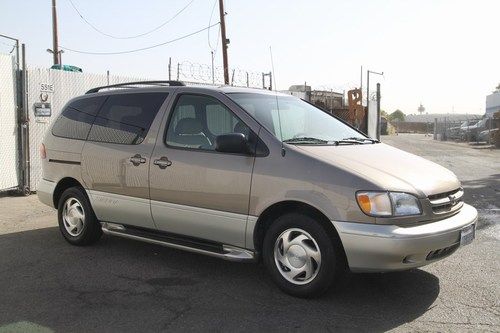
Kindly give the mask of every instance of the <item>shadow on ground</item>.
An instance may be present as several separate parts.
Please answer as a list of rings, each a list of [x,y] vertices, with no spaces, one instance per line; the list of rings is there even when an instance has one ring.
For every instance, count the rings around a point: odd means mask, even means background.
[[[439,280],[432,274],[419,270],[388,274],[348,275],[341,285],[319,299],[307,300],[294,298],[280,292],[272,283],[261,265],[232,263],[212,258],[118,238],[104,237],[96,245],[89,247],[75,247],[65,243],[56,227],[0,236],[0,326],[21,330],[31,327],[45,328],[56,331],[154,331],[170,329],[181,330],[274,330],[332,330],[385,331],[411,321],[425,313],[439,294]]]

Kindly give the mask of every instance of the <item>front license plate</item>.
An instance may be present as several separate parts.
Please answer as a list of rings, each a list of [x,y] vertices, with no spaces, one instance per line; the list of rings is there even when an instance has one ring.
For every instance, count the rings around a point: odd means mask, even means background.
[[[475,223],[468,226],[461,230],[460,245],[463,246],[470,244],[474,239],[475,237]]]

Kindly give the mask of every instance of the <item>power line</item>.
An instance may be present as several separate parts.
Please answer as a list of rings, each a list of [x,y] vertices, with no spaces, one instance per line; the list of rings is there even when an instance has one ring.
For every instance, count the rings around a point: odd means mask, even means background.
[[[169,19],[158,26],[150,30],[140,34],[129,36],[118,36],[107,33],[103,31],[98,28],[83,16],[82,14],[75,5],[72,0],[68,0],[81,19],[94,30],[99,33],[105,36],[116,39],[131,39],[141,37],[149,34],[158,30],[172,21],[193,3],[196,0],[192,0]]]
[[[210,16],[208,24],[210,27],[211,23],[211,22],[215,8],[216,4],[217,4],[217,0],[214,0]],[[211,44],[210,35],[210,29],[208,29],[208,45],[212,52],[216,50],[217,46],[216,44],[216,48],[213,48]]]
[[[220,24],[220,21],[209,26],[180,37],[164,42],[157,44],[141,48],[134,49],[130,50],[113,52],[97,52],[77,50],[61,46],[60,48],[65,50],[77,53],[93,55],[113,55],[124,54],[142,51],[152,49],[158,47],[178,41],[192,36],[202,32],[215,26]]]

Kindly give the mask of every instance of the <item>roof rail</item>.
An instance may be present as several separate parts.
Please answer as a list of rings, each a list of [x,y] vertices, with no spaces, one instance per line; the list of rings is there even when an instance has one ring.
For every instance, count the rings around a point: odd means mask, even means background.
[[[171,80],[167,81],[139,81],[116,84],[104,86],[93,88],[87,91],[86,94],[94,93],[98,92],[103,89],[112,88],[132,88],[133,86],[140,85],[146,85],[169,86],[185,86],[184,82],[178,81],[174,81]]]

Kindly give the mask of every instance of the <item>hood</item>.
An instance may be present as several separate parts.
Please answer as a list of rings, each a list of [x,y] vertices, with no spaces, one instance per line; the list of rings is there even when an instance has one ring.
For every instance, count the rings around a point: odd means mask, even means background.
[[[372,144],[331,146],[309,145],[297,145],[296,147],[317,158],[331,164],[357,174],[377,185],[382,189],[407,192],[426,196],[451,191],[460,187],[460,183],[454,173],[437,164],[420,157],[382,143]]]

